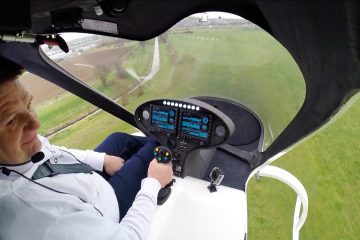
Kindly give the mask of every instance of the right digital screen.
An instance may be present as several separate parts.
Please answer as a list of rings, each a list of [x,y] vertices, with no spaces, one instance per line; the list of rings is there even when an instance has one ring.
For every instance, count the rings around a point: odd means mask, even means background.
[[[179,134],[181,135],[185,135],[202,139],[209,140],[212,119],[210,115],[192,113],[183,111],[182,113],[181,111],[180,122],[180,127]]]

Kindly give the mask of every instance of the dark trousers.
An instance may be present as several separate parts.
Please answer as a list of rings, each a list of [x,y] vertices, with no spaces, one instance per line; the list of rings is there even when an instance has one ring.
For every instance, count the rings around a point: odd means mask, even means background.
[[[153,138],[147,137],[142,137],[134,136],[123,133],[113,133],[98,146],[94,150],[98,152],[104,152],[109,155],[118,156],[125,160],[125,164],[114,176],[110,177],[104,172],[100,173],[110,184],[114,190],[118,201],[120,214],[120,220],[124,217],[131,206],[137,193],[141,187],[141,180],[147,177],[148,166],[153,158],[153,150],[159,144]]]

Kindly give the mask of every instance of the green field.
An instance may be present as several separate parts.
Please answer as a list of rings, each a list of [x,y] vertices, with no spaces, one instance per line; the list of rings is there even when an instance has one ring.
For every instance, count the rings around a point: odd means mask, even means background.
[[[237,100],[253,109],[264,121],[266,133],[265,148],[277,137],[299,110],[305,95],[305,86],[300,73],[294,62],[281,46],[264,33],[256,29],[247,29],[239,31],[232,29],[217,29],[207,30],[203,29],[189,33],[170,33],[166,41],[160,41],[160,53],[161,65],[160,72],[150,81],[145,86],[142,93],[135,92],[130,95],[125,95],[127,108],[132,112],[142,102],[156,98],[181,98],[199,95],[207,95],[223,97]],[[305,142],[276,161],[274,165],[280,166],[297,176],[307,189],[309,196],[309,212],[308,219],[301,232],[300,239],[358,239],[360,232],[358,227],[360,207],[357,203],[360,195],[356,190],[360,184],[355,174],[360,171],[359,165],[355,162],[360,154],[359,143],[360,125],[357,120],[360,115],[360,102],[356,102],[350,110],[331,126]],[[295,195],[290,189],[274,180],[262,179],[261,181],[251,180],[248,186],[249,239],[290,239]],[[95,147],[105,136],[114,131],[134,132],[134,128],[105,113],[101,112],[95,116],[85,120],[50,139],[54,144],[85,149]],[[79,103],[68,103],[75,100],[65,100],[61,98],[56,101],[56,105],[44,105],[40,117],[43,124],[49,128],[56,126],[48,119],[62,115],[71,118],[74,114],[72,106]],[[147,71],[149,65],[148,61],[151,44],[145,45],[150,48],[146,50],[139,45],[133,54],[126,62],[127,68],[141,63],[141,69],[135,69],[140,72]],[[88,111],[86,106],[79,111],[77,107],[77,113]],[[122,98],[118,103],[125,103]],[[219,40],[204,40],[209,38]]]
[[[306,188],[309,196],[309,213],[308,218],[301,232],[302,239],[359,239],[360,232],[359,225],[360,208],[359,203],[360,193],[356,190],[360,187],[360,182],[357,176],[360,171],[358,161],[360,154],[359,142],[360,126],[358,119],[360,115],[360,101],[357,101],[340,119],[278,160],[273,164],[279,166],[295,174]],[[250,220],[249,233],[252,239],[288,239],[291,234],[291,225],[296,197],[292,191],[275,180],[262,179],[261,181],[251,180],[248,189],[248,206],[250,210]],[[270,232],[275,234],[270,238],[265,237]]]

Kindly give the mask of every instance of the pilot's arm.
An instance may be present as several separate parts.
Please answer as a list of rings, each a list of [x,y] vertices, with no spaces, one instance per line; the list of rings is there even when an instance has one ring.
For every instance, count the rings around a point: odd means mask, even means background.
[[[158,180],[148,177],[143,180],[142,183],[141,190],[139,191],[133,204],[126,215],[120,223],[115,223],[101,216],[91,212],[83,211],[74,212],[56,217],[53,221],[44,239],[60,240],[61,239],[71,239],[75,240],[79,239],[96,240],[114,240],[118,239],[125,240],[137,240],[144,239],[149,230],[150,224],[156,209],[158,192],[161,186]]]

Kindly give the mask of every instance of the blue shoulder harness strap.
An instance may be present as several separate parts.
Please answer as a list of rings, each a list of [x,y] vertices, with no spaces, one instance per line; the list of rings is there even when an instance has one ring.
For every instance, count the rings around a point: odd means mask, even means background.
[[[91,173],[95,170],[94,169],[88,165],[84,163],[66,164],[53,164],[48,160],[38,167],[38,168],[35,172],[32,177],[33,180],[35,180],[46,177],[50,177],[61,174],[80,173]]]

